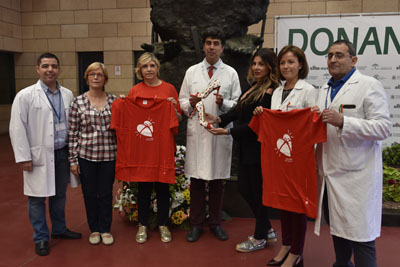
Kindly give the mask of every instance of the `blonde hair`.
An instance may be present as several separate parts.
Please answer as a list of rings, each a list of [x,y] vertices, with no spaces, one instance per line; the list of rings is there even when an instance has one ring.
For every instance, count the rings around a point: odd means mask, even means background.
[[[141,70],[142,66],[152,61],[155,63],[158,69],[157,72],[157,77],[160,78],[160,63],[156,56],[152,53],[148,52],[146,52],[139,57],[137,65],[135,69],[136,76],[139,80],[143,80],[143,78]]]
[[[108,82],[108,78],[109,78],[107,70],[104,64],[100,62],[92,62],[87,68],[84,74],[84,77],[88,85],[88,77],[90,73],[91,72],[97,69],[101,68],[104,75],[105,80],[104,84],[106,84]]]
[[[248,71],[247,80],[250,85],[254,85],[257,82],[258,84],[257,88],[251,92],[248,96],[243,99],[239,100],[238,106],[240,107],[244,104],[250,104],[255,103],[263,98],[266,92],[269,88],[276,89],[279,85],[279,73],[277,63],[278,63],[276,54],[271,49],[265,48],[256,51],[253,56]],[[257,56],[261,58],[267,69],[267,75],[265,76],[263,81],[257,81],[254,76],[252,69],[252,63]]]

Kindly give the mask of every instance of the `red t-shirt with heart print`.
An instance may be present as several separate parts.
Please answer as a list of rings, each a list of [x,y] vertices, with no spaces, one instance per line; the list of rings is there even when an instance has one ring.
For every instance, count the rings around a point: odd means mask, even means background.
[[[305,214],[311,218],[317,218],[317,189],[316,166],[314,151],[314,144],[326,141],[326,124],[322,122],[321,116],[318,116],[316,112],[311,112],[311,108],[301,109],[296,109],[286,112],[278,110],[270,110],[265,108],[260,116],[254,116],[249,125],[249,126],[258,136],[258,141],[261,142],[261,158],[263,181],[263,205],[288,211]]]
[[[133,182],[152,182],[175,183],[175,167],[174,154],[176,149],[174,136],[177,132],[178,122],[173,103],[165,99],[156,98],[127,97],[113,102],[110,128],[116,130],[117,142],[117,150],[115,178],[122,181]]]

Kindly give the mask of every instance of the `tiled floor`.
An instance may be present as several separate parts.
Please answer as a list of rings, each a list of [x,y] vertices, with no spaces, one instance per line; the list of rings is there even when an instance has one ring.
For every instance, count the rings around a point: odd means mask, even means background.
[[[279,248],[279,242],[263,250],[252,253],[239,253],[234,250],[235,244],[244,240],[253,231],[254,219],[236,218],[223,224],[230,236],[230,240],[222,242],[215,239],[210,232],[206,231],[197,243],[189,243],[185,241],[186,232],[176,229],[172,229],[173,241],[167,244],[161,242],[157,231],[151,232],[147,243],[140,245],[135,242],[136,227],[125,221],[115,212],[112,229],[115,239],[114,245],[107,247],[101,244],[97,246],[90,245],[87,240],[89,231],[86,221],[82,195],[80,189],[69,189],[68,193],[66,214],[68,227],[83,234],[83,240],[51,240],[51,254],[45,257],[40,257],[35,254],[32,238],[32,229],[28,219],[26,198],[23,194],[22,174],[15,164],[8,136],[0,136],[0,236],[2,241],[0,245],[0,266],[54,266],[58,267],[69,266],[163,266],[218,267],[231,266],[265,266],[266,261],[273,257]],[[313,235],[313,223],[309,222],[304,254],[305,266],[310,267],[320,267],[331,266],[334,259],[332,244],[327,227],[323,227],[321,238]],[[400,228],[388,227],[382,227],[382,237],[377,240],[378,266],[383,267],[395,267],[400,266]],[[280,233],[280,227],[278,220],[272,220],[273,227]]]

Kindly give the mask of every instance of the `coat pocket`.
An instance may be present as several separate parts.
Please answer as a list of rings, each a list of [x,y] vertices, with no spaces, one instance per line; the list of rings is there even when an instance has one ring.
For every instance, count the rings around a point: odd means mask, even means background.
[[[30,149],[31,151],[32,164],[35,166],[41,166],[45,164],[45,160],[44,157],[43,148],[40,146],[35,146],[37,147],[33,147]]]

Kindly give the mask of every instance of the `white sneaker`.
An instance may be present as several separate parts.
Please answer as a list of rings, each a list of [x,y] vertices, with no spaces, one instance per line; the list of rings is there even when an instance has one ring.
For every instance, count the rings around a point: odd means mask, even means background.
[[[111,233],[101,233],[101,236],[103,244],[108,245],[112,245],[114,241],[113,237]]]
[[[100,233],[98,232],[92,232],[89,237],[89,243],[93,245],[96,245],[100,243],[101,242]]]

